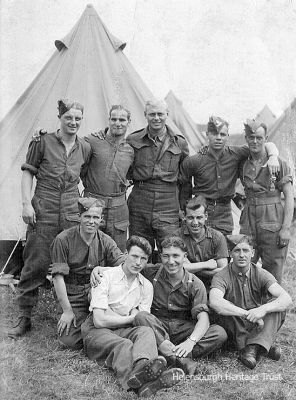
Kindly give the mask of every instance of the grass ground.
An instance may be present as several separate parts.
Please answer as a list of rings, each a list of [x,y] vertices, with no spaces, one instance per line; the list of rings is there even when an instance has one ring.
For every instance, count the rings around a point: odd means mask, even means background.
[[[61,349],[56,340],[56,331],[57,315],[56,304],[51,291],[42,289],[38,306],[33,320],[34,328],[28,335],[18,340],[5,339],[2,334],[0,340],[0,398],[4,400],[14,400],[18,399],[27,400],[44,399],[82,400],[87,399],[114,400],[137,399],[136,395],[124,391],[118,386],[112,373],[108,371],[101,365],[87,359],[82,351],[73,351]],[[285,269],[283,285],[293,297],[293,304],[288,311],[286,321],[277,337],[277,343],[282,347],[283,353],[282,358],[277,362],[264,358],[260,361],[255,370],[251,371],[245,368],[237,359],[237,354],[228,352],[221,352],[212,358],[199,360],[199,374],[193,379],[187,379],[177,386],[157,393],[155,399],[169,400],[184,399],[192,400],[201,399],[226,400],[296,400],[296,338],[295,334],[296,324],[296,260],[294,256],[296,252],[296,224],[293,229],[293,237],[291,245],[292,252],[288,257]],[[0,287],[1,310],[0,315],[0,326],[3,327],[11,322],[16,316],[14,295],[9,287]]]

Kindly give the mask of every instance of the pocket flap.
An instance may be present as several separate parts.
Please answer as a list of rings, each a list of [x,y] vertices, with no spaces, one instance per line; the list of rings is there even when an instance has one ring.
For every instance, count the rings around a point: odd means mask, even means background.
[[[276,232],[280,230],[281,228],[281,224],[277,222],[263,222],[259,224],[260,228],[266,230],[273,232]]]
[[[122,221],[114,223],[114,227],[118,230],[125,232],[127,229],[129,225],[129,221]]]

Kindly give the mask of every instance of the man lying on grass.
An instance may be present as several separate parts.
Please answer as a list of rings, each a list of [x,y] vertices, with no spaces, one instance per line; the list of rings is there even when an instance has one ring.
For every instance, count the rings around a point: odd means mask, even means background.
[[[253,249],[246,235],[229,235],[228,239],[233,248],[231,253],[233,260],[228,267],[217,273],[213,278],[209,295],[210,305],[217,313],[217,322],[224,327],[230,340],[240,352],[240,359],[243,364],[251,369],[255,368],[260,354],[265,355],[274,360],[278,360],[281,355],[280,348],[273,345],[276,334],[284,321],[285,311],[291,302],[291,297],[277,282],[273,275],[264,269],[258,267],[252,263]]]
[[[124,389],[133,389],[142,397],[148,397],[163,388],[172,386],[179,382],[184,376],[184,372],[177,368],[166,370],[166,361],[164,357],[158,355],[157,345],[154,333],[150,327],[142,326],[133,326],[136,316],[143,311],[149,314],[153,296],[153,288],[151,283],[140,274],[152,252],[151,246],[146,239],[136,236],[132,236],[128,240],[126,246],[126,258],[122,265],[108,269],[104,273],[99,285],[91,289],[90,315],[83,324],[81,329],[86,353],[90,359],[97,360],[105,359],[105,365],[114,371],[119,382]]]

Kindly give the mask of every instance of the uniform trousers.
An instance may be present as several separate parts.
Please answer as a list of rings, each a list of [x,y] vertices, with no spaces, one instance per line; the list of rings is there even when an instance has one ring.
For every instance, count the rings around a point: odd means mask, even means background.
[[[233,219],[232,215],[231,202],[227,202],[229,203],[224,203],[208,204],[207,207],[208,218],[207,221],[208,226],[215,229],[219,231],[224,235],[231,235],[233,230]]]
[[[137,314],[134,320],[134,326],[144,326],[151,327],[154,332],[158,346],[165,340],[169,340],[175,345],[179,344],[188,338],[194,330],[196,324],[194,321],[175,319],[158,318],[153,315],[143,311]],[[192,351],[192,358],[196,358],[201,356],[205,356],[220,348],[227,339],[227,335],[224,329],[218,325],[211,325],[205,334],[195,346]]]
[[[81,329],[85,351],[88,357],[93,360],[98,360],[105,359],[105,365],[114,371],[118,380],[124,389],[128,389],[127,382],[131,374],[133,368],[136,362],[141,359],[151,359],[157,357],[158,353],[154,334],[151,328],[142,326],[136,327],[125,327],[113,329],[103,328],[94,328],[92,313],[82,325]]]
[[[168,183],[164,182],[157,184],[148,184],[144,182],[133,185],[133,189],[128,199],[128,203],[130,218],[130,235],[138,235],[146,238],[154,250],[155,240],[159,250],[162,241],[166,236],[174,234],[179,227],[179,209],[177,185],[173,183]]]
[[[234,346],[236,349],[241,350],[248,345],[257,344],[263,347],[268,352],[275,339],[275,336],[283,323],[285,318],[285,313],[275,312],[266,315],[263,319],[264,321],[264,326],[260,331],[257,326],[257,325],[250,322],[244,318],[233,316],[217,316],[216,320],[226,331],[229,337],[229,344]]]

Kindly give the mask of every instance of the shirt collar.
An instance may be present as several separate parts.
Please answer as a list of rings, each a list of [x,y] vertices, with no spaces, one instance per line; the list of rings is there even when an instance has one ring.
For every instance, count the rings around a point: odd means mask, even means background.
[[[119,265],[119,278],[120,280],[124,280],[127,279],[122,267],[123,267],[123,263]],[[142,285],[143,287],[144,285],[144,278],[142,274],[140,273],[137,274],[135,279],[137,279],[138,283]]]
[[[60,131],[60,129],[59,129],[55,132],[55,136],[59,143],[63,144],[62,137]],[[79,145],[81,141],[81,137],[80,139],[76,133],[75,144],[75,146],[79,146]]]
[[[205,225],[205,235],[199,240],[197,241],[201,241],[205,238],[212,238],[212,234],[208,228],[209,227]],[[194,239],[195,240],[193,236],[191,234],[186,224],[186,221],[183,226],[183,233],[184,235],[188,235]]]
[[[248,279],[250,276],[250,272],[252,264],[251,265],[250,267],[244,275],[242,272],[241,272],[236,268],[234,266],[233,261],[231,264],[231,269],[232,271],[235,275],[240,277],[241,276],[246,276]]]

